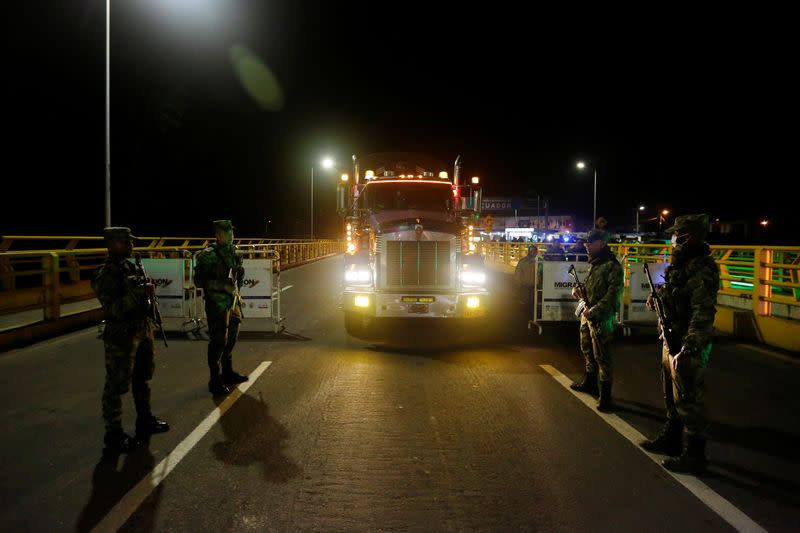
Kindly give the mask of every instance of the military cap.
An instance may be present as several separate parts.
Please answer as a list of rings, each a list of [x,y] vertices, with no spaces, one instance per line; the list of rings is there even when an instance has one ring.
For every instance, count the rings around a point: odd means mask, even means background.
[[[103,237],[107,240],[134,240],[138,238],[131,234],[131,229],[127,227],[105,227],[103,231]]]
[[[226,231],[231,231],[235,229],[230,220],[217,220],[213,221],[213,227],[215,231],[219,230]]]
[[[588,235],[584,242],[589,243],[599,240],[601,240],[607,243],[610,239],[610,233],[601,229],[595,229]]]
[[[709,222],[709,218],[707,214],[692,214],[676,217],[673,225],[665,230],[668,234],[673,232],[681,234],[688,233],[694,234],[704,238],[708,232]]]

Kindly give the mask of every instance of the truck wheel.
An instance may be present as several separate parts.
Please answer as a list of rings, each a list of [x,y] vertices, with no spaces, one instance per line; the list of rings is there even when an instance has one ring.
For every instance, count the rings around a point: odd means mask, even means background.
[[[353,312],[345,312],[344,316],[345,330],[350,335],[357,338],[365,338],[367,334],[367,323],[364,316],[362,314]]]

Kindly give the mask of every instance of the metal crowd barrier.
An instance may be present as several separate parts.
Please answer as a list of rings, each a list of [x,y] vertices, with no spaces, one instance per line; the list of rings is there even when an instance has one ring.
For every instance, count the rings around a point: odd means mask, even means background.
[[[8,317],[13,314],[42,310],[36,318],[47,323],[62,319],[62,306],[94,299],[90,284],[91,274],[105,260],[107,250],[98,246],[104,241],[99,237],[43,236],[24,237],[16,236],[0,236],[0,330],[16,327]],[[255,254],[257,249],[275,251],[283,269],[346,251],[346,243],[333,240],[305,240],[238,238],[234,242],[246,253]],[[145,237],[138,242],[147,242],[146,246],[136,247],[135,251],[151,258],[177,258],[201,250],[214,241],[210,238],[158,237]],[[40,246],[58,244],[64,248],[44,249]]]
[[[794,351],[800,351],[800,246],[711,246],[712,255],[720,268],[720,290],[718,296],[718,313],[715,325],[720,331],[745,334],[761,342]],[[654,244],[610,244],[625,269],[625,291],[623,297],[624,308],[619,318],[620,325],[625,329],[639,324],[642,320],[630,320],[629,313],[633,305],[641,305],[641,291],[632,291],[630,284],[642,263],[668,263],[672,257],[670,245]],[[484,242],[479,244],[480,252],[488,263],[509,271],[527,254],[528,243],[504,243]],[[540,257],[548,258],[547,250],[554,246],[549,243],[537,243]],[[563,257],[566,262],[570,252]]]

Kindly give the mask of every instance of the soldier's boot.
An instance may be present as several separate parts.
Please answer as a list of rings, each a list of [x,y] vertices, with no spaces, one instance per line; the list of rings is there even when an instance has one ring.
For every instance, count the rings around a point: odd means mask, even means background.
[[[230,389],[224,384],[221,377],[220,372],[218,367],[210,367],[210,380],[208,385],[209,391],[214,396],[222,396],[226,395],[230,393]]]
[[[110,429],[106,431],[104,439],[105,450],[120,453],[126,453],[136,448],[138,444],[138,441],[125,433],[120,429]]]
[[[221,376],[223,383],[228,384],[234,384],[233,385],[248,381],[249,377],[239,374],[232,369],[232,359],[230,356],[226,357],[223,356],[222,361],[222,374]]]
[[[169,423],[150,414],[145,416],[138,416],[136,422],[136,436],[137,440],[153,434],[164,433],[170,430]]]
[[[587,371],[584,376],[584,377],[580,382],[576,382],[570,385],[570,388],[575,391],[587,393],[595,396],[599,393],[598,388],[598,382],[597,380],[598,376],[597,372],[591,372]]]
[[[644,449],[650,452],[672,456],[677,456],[681,454],[683,448],[682,441],[683,424],[677,418],[673,417],[668,419],[654,439],[645,439],[638,444]]]
[[[150,406],[151,394],[150,387],[148,382],[135,380],[132,384],[132,389],[137,416],[136,425],[136,432],[135,436],[137,440],[143,440],[147,437],[153,434],[169,431],[169,425],[165,421],[153,416]]]
[[[608,380],[609,381],[600,381],[599,386],[599,399],[597,405],[597,410],[603,412],[612,412],[614,408],[611,395],[612,385],[612,381]]]
[[[702,475],[706,469],[706,458],[705,454],[706,442],[705,438],[692,435],[688,435],[686,445],[682,453],[677,457],[671,457],[664,460],[662,464],[665,468],[673,472],[682,473],[690,473],[694,475]]]

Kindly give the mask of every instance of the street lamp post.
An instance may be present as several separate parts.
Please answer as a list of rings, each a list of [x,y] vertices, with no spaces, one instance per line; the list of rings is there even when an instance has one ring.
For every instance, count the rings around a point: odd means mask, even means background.
[[[592,224],[594,224],[597,219],[596,211],[597,199],[597,172],[596,168],[593,168],[594,181],[593,192],[593,213]],[[579,170],[583,170],[586,166],[586,165],[583,161],[579,161],[576,165]]]
[[[106,7],[105,58],[105,218],[104,216],[105,226],[111,226],[111,195],[110,172],[110,24],[111,18],[110,14],[111,4],[111,0],[106,0]]]
[[[639,215],[640,211],[644,211],[645,207],[644,205],[640,205],[636,210],[636,220],[635,231],[637,234],[640,233]]]
[[[662,226],[662,222],[666,222],[666,216],[668,215],[670,211],[666,209],[662,210],[659,216],[659,233],[661,233]]]
[[[312,164],[311,169],[311,189],[310,230],[311,239],[314,240],[314,167]],[[321,163],[324,169],[331,169],[334,165],[334,161],[329,157],[325,157]]]

